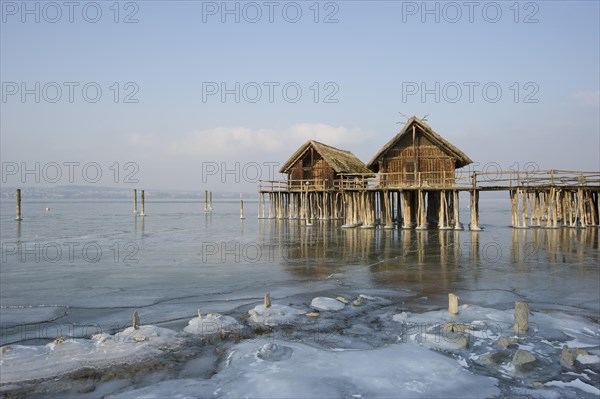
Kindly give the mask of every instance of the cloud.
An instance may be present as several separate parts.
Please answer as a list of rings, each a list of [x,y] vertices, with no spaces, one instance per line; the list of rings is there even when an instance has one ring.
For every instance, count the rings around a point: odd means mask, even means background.
[[[580,91],[572,93],[572,96],[578,104],[587,107],[592,107],[596,108],[596,109],[600,107],[600,90],[594,91]]]
[[[147,154],[151,153],[162,154],[162,158],[174,159],[183,157],[224,158],[243,158],[260,154],[271,155],[289,155],[305,142],[311,139],[352,151],[360,143],[367,141],[373,135],[358,128],[349,128],[316,123],[298,123],[282,129],[254,129],[242,127],[219,127],[189,132],[178,137],[160,137],[156,134],[151,133],[145,134],[138,133],[130,135],[130,144],[134,151],[141,151]]]

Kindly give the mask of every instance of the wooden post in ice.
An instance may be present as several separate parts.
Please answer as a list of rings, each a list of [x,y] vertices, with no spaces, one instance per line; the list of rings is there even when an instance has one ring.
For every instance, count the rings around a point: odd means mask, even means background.
[[[133,213],[136,214],[137,214],[137,189],[134,189],[133,192]]]
[[[204,211],[207,212],[208,212],[208,190],[205,190],[204,201]]]
[[[137,311],[134,311],[132,321],[132,326],[134,330],[138,330],[140,325],[140,320]]]
[[[245,219],[244,214],[244,206],[243,202],[242,193],[240,193],[240,219]]]
[[[514,329],[516,334],[522,333],[528,331],[528,320],[529,310],[527,302],[515,302],[515,310],[514,321],[515,319]]]
[[[212,211],[213,209],[212,192],[212,190],[209,194],[209,211]]]
[[[449,293],[448,296],[449,303],[448,308],[449,313],[453,315],[455,315],[459,313],[458,308],[458,303],[459,297],[453,293]]]
[[[22,220],[21,215],[21,189],[17,189],[16,192],[16,214],[15,221],[20,221]]]
[[[145,216],[145,192],[143,189],[141,192],[141,211],[140,216]]]
[[[270,294],[271,293],[267,292],[264,297],[264,307],[267,308],[271,307],[271,303]]]

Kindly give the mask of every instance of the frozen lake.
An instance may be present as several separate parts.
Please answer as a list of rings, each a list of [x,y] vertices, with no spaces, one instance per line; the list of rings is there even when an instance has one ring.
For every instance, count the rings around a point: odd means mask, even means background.
[[[2,350],[0,393],[31,397],[158,397],[185,395],[192,397],[532,397],[599,397],[600,293],[598,229],[510,229],[509,199],[482,199],[480,206],[483,231],[340,229],[341,221],[316,221],[310,227],[297,220],[257,220],[256,203],[246,202],[246,219],[240,222],[238,202],[215,202],[213,212],[204,214],[201,201],[147,202],[145,217],[133,216],[130,202],[23,202],[23,222],[14,222],[14,202],[1,203],[0,317]],[[499,350],[497,338],[513,338],[512,319],[515,300],[529,302],[530,331]],[[341,296],[350,301],[339,310],[321,309],[319,317],[308,316],[313,298]],[[465,345],[442,334],[445,322],[469,324]],[[561,367],[561,348],[565,345],[586,349],[571,368]],[[131,326],[132,312],[138,312],[145,335],[136,340],[116,334]],[[511,360],[518,348],[530,352],[537,359],[529,370],[516,368]],[[450,317],[446,309],[449,292],[460,296],[460,315]],[[279,313],[264,317],[259,308],[267,291]],[[201,309],[204,322],[183,330]],[[466,223],[469,211],[461,208],[461,220]],[[51,344],[58,337],[64,337],[65,343]],[[206,313],[222,314],[211,319]]]

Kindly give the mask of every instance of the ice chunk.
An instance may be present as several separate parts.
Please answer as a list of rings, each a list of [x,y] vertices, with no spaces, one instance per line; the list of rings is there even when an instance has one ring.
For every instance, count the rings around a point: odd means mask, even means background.
[[[600,361],[600,357],[599,357],[595,355],[578,355],[576,359],[579,363],[584,364],[590,364],[599,363]]]
[[[600,390],[593,386],[586,384],[578,378],[570,382],[556,381],[552,381],[545,383],[546,386],[567,387],[573,387],[586,392],[596,395],[600,395]]]
[[[312,307],[321,311],[339,311],[345,307],[344,303],[341,302],[333,298],[325,297],[315,297],[311,303],[311,307]]]
[[[251,321],[258,324],[272,326],[291,323],[297,319],[299,315],[304,315],[306,312],[302,310],[283,305],[273,304],[268,308],[263,305],[258,305],[249,311]],[[343,306],[339,301],[333,300],[337,303]]]
[[[184,329],[185,332],[196,335],[210,335],[217,334],[222,332],[229,331],[237,325],[238,325],[237,321],[233,318],[229,316],[224,316],[220,314],[211,313],[201,318],[197,317],[193,318]]]

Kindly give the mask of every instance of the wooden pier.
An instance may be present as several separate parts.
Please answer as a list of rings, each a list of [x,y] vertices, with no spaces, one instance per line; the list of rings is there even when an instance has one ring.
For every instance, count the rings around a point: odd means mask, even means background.
[[[387,183],[398,177],[393,174],[381,174],[376,177],[366,176],[334,181],[329,188],[321,187],[321,182],[310,180],[294,180],[260,181],[259,218],[314,220],[344,219],[343,227],[373,228],[377,225],[387,228],[420,228],[461,229],[459,206],[459,192],[468,192],[470,196],[469,229],[480,230],[479,207],[479,196],[481,191],[507,191],[512,207],[512,226],[516,228],[539,227],[549,228],[598,226],[600,222],[599,196],[600,192],[600,172],[590,172],[552,170],[548,171],[512,171],[472,172],[470,176],[461,176],[459,172],[445,184],[431,187],[427,185],[425,176],[418,176],[419,185],[400,185]]]
[[[293,219],[304,220],[309,226],[313,220],[343,219],[343,228],[373,228],[380,225],[384,228],[423,229],[429,228],[450,229],[462,229],[459,208],[459,192],[469,192],[469,230],[480,230],[479,199],[481,191],[507,191],[512,207],[512,226],[516,228],[539,227],[551,228],[599,226],[600,222],[599,194],[600,190],[600,172],[591,172],[556,170],[536,171],[465,171],[461,168],[473,162],[463,152],[449,143],[418,118],[412,116],[401,131],[393,138],[365,165],[349,151],[341,150],[312,140],[302,145],[282,167],[280,172],[288,175],[288,179],[282,180],[259,181],[259,218]]]

